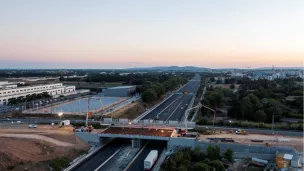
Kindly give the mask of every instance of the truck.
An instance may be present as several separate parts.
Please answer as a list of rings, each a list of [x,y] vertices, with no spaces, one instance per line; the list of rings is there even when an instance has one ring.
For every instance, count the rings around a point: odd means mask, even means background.
[[[151,150],[150,152],[144,161],[144,170],[149,171],[151,170],[156,161],[158,157],[158,151],[156,150]]]
[[[62,120],[64,121],[60,121],[59,126],[66,126],[70,125],[70,120]]]

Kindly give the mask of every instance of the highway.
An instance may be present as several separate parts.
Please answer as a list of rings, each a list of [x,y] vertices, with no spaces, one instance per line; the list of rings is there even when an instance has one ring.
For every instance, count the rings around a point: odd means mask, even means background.
[[[154,140],[156,141],[150,141],[149,143],[138,156],[130,166],[131,167],[127,168],[127,171],[143,171],[144,169],[144,161],[147,156],[151,150],[158,150],[158,155],[160,155],[165,148],[166,146],[166,142],[164,141],[158,141]]]
[[[178,91],[176,92],[169,98],[149,113],[140,120],[151,119],[153,119],[165,121],[172,120],[177,121],[181,121],[186,110],[193,97],[194,97],[196,92],[200,85],[200,76],[197,74],[187,84]],[[184,94],[183,92],[188,92]]]
[[[125,140],[119,139],[115,139],[103,148],[98,152],[94,154],[94,155],[84,162],[83,162],[75,168],[71,170],[75,171],[93,171],[99,167],[102,164],[111,156],[124,145],[124,141],[127,141]]]

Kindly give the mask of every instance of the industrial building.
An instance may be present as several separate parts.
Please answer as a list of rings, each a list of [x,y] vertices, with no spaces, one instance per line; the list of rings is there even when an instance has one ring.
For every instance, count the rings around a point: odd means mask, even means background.
[[[102,89],[102,93],[104,96],[117,97],[126,97],[132,95],[136,90],[136,86],[117,86],[119,87],[114,87]]]
[[[0,105],[7,104],[9,99],[13,98],[24,97],[28,95],[37,94],[43,93],[46,92],[51,96],[62,95],[66,93],[74,92],[75,90],[75,86],[63,86],[63,84],[61,83],[56,83],[56,84],[36,85],[32,86],[12,87],[5,87],[5,84],[1,85],[1,86],[5,88],[0,89]]]

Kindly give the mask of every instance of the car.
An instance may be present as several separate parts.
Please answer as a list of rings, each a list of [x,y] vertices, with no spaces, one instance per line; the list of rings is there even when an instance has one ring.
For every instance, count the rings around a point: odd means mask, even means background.
[[[37,125],[33,124],[29,124],[28,127],[29,128],[37,128]]]
[[[21,123],[21,121],[17,121],[16,123]]]

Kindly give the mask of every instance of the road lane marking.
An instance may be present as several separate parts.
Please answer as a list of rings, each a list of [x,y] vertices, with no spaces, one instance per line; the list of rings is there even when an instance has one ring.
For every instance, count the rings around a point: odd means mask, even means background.
[[[183,102],[182,100],[179,104],[171,114],[167,119],[165,122],[167,122],[170,118],[172,116],[182,103]]]
[[[151,141],[149,140],[144,146],[137,154],[133,159],[127,166],[123,171],[127,171],[131,166],[137,158],[143,151],[149,143]]]
[[[119,149],[113,154],[103,163],[97,168],[93,171],[97,171],[102,167],[110,160],[119,152],[120,152],[120,150],[124,147],[120,147],[120,149]]]
[[[160,114],[164,111],[174,103],[180,98],[183,96],[180,96],[176,99],[166,107],[160,112],[155,116],[162,115]],[[154,119],[153,118],[153,120],[154,120]]]

